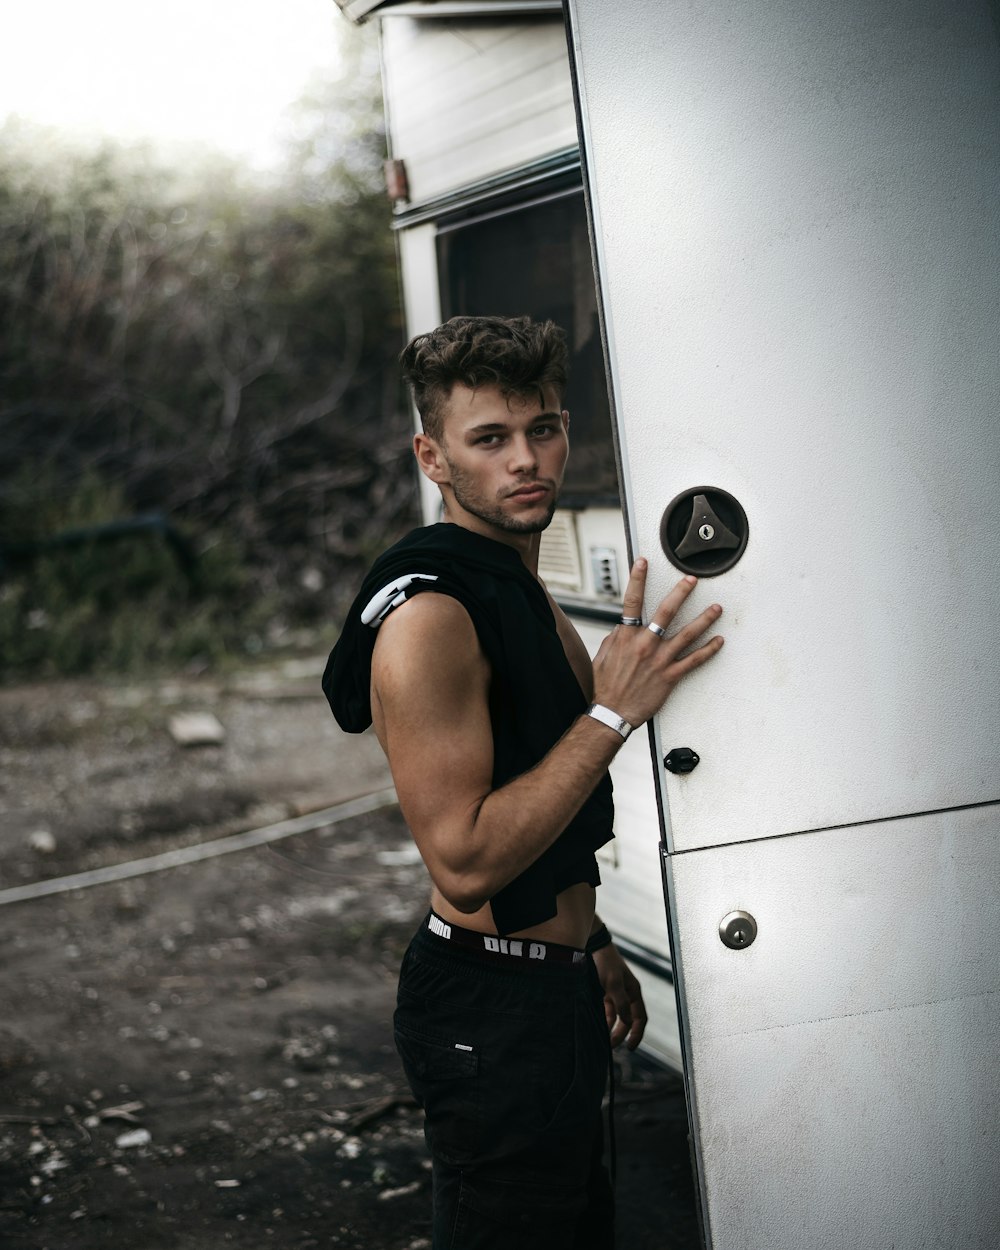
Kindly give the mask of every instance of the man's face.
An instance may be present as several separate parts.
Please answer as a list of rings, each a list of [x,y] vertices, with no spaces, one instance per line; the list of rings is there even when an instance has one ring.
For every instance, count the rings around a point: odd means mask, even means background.
[[[445,412],[442,438],[435,446],[439,454],[438,474],[430,474],[442,488],[449,510],[461,510],[454,519],[488,535],[498,530],[505,534],[535,534],[550,524],[559,494],[568,453],[568,413],[560,411],[557,392],[546,387],[541,403],[536,394],[503,396],[496,387],[471,388],[455,384]]]

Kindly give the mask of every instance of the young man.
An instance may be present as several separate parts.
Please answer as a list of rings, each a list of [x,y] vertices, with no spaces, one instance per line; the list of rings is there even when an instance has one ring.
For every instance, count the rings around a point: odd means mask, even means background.
[[[613,1206],[602,1157],[600,1110],[612,1044],[638,1045],[646,1020],[641,991],[595,913],[596,849],[613,837],[609,765],[630,731],[656,713],[679,680],[719,651],[721,637],[697,644],[722,611],[715,604],[670,637],[666,629],[695,584],[693,577],[680,581],[642,627],[645,562],[637,559],[625,594],[622,620],[591,661],[578,635],[537,576],[539,541],[556,505],[568,453],[569,414],[561,408],[567,373],[564,335],[553,324],[517,319],[459,317],[410,343],[401,358],[424,428],[413,440],[419,468],[442,492],[444,522],[415,531],[378,560],[365,582],[329,663],[323,685],[340,724],[353,732],[373,724],[390,764],[401,808],[432,879],[431,911],[410,944],[401,971],[394,1035],[409,1081],[425,1112],[425,1130],[433,1161],[434,1250],[577,1250],[613,1246]]]

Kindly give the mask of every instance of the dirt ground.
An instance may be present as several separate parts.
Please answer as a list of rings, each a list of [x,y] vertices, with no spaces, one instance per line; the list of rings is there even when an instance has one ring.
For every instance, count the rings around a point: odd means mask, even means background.
[[[396,807],[388,802],[350,816],[336,806],[389,785],[377,742],[340,735],[317,691],[322,658],[290,659],[223,680],[202,678],[136,683],[80,681],[0,688],[0,1244],[12,1250],[80,1250],[136,1243],[153,1250],[331,1246],[370,1250],[429,1247],[429,1178],[419,1113],[410,1100],[392,1043],[390,1023],[399,958],[427,902],[426,878]],[[641,1058],[620,1057],[616,1070],[619,1242],[633,1250],[685,1250],[698,1246],[681,1082]],[[83,888],[65,882],[51,895],[17,900],[11,891],[277,824],[312,812],[296,833],[238,851]],[[184,711],[212,712],[226,731],[222,744],[181,748],[167,731],[171,716]]]

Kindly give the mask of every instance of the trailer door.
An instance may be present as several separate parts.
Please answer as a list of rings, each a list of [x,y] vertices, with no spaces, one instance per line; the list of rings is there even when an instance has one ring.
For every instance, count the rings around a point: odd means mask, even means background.
[[[996,955],[1000,890],[1000,600],[1000,295],[1000,62],[996,6],[989,0],[670,0],[568,0],[570,36],[630,543],[651,561],[649,608],[687,567],[704,573],[694,607],[722,601],[727,648],[674,694],[652,735],[664,820],[664,867],[692,1128],[707,1245],[723,1250],[995,1247],[1000,1241],[1000,963]]]

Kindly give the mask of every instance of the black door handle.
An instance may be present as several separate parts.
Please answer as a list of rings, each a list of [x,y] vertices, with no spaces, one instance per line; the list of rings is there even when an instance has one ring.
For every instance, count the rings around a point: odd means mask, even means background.
[[[745,512],[735,497],[720,488],[701,486],[682,492],[669,504],[662,517],[660,531],[661,546],[668,559],[681,571],[701,577],[716,576],[733,567],[745,552],[749,535],[749,526]]]

